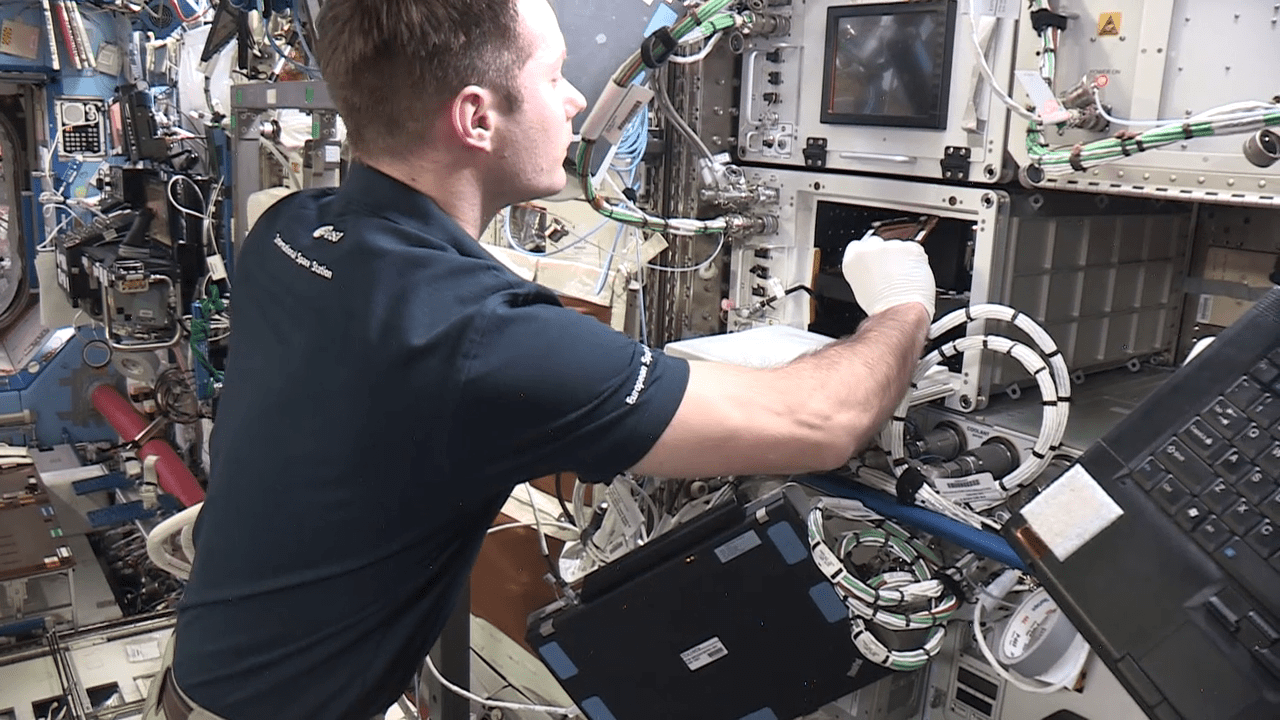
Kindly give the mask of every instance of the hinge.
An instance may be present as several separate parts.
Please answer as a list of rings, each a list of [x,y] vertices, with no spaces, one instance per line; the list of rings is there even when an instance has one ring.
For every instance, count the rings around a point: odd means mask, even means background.
[[[967,181],[969,177],[969,170],[971,151],[970,147],[956,146],[946,146],[944,156],[941,161],[942,179]]]
[[[827,160],[827,138],[811,137],[806,139],[806,146],[803,152],[806,167],[817,168],[825,168]]]

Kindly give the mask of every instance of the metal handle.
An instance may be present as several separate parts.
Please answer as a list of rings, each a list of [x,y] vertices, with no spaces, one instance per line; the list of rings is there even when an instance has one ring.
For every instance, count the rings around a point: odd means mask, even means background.
[[[915,157],[904,155],[858,152],[841,152],[837,154],[841,159],[854,160],[862,160],[880,162],[887,162],[899,164],[912,164],[919,160]]]
[[[755,62],[759,55],[766,51],[758,49],[753,49],[744,57],[744,73],[746,77],[745,93],[747,98],[745,111],[743,115],[750,122],[755,122],[755,90],[754,86],[755,76]],[[801,46],[788,43],[775,43],[770,51],[785,50],[801,51]]]
[[[747,100],[745,116],[748,122],[756,122],[754,110],[755,98],[754,86],[755,72],[755,62],[761,53],[760,50],[754,49],[748,53],[744,59],[744,66],[746,77],[746,82],[745,91]]]

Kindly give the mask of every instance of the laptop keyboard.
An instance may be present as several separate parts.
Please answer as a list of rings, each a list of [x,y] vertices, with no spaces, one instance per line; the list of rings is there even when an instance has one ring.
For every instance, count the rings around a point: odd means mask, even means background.
[[[1131,477],[1258,603],[1257,607],[1232,588],[1226,588],[1208,601],[1209,612],[1273,674],[1280,676],[1280,630],[1257,611],[1273,614],[1280,610],[1280,348],[1275,349],[1238,378],[1134,471]]]

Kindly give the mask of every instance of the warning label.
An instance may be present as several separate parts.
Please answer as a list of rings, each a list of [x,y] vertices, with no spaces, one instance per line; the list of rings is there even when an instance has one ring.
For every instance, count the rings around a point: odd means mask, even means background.
[[[1109,13],[1104,13],[1100,15],[1097,34],[1100,36],[1116,36],[1120,35],[1122,24],[1122,13],[1118,12],[1113,12]]]

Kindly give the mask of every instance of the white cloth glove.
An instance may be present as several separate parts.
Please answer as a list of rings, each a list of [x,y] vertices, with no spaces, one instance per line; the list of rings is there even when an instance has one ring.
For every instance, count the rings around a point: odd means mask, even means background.
[[[888,240],[873,236],[852,242],[846,248],[842,265],[843,274],[851,288],[858,304],[870,316],[894,306],[916,301],[924,306],[932,320],[936,307],[936,282],[923,247],[917,242],[906,240]]]

